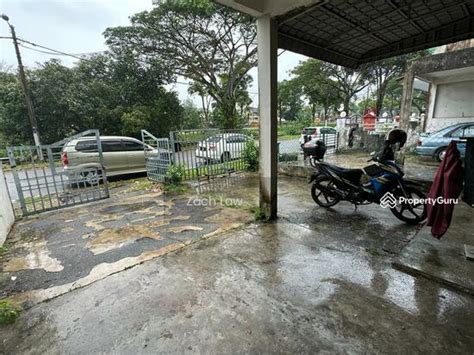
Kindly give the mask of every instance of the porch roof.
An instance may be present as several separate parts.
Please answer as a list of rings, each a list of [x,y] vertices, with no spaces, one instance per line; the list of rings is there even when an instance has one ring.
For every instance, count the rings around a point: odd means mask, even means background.
[[[272,1],[260,0],[253,1],[243,0],[214,0],[217,2],[257,17],[268,13],[277,20],[278,30],[278,47],[326,61],[353,68],[365,63],[474,37],[474,0],[327,0],[276,0]]]

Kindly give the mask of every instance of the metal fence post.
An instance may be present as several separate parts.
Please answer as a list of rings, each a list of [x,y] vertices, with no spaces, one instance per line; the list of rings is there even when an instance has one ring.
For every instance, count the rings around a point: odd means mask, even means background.
[[[171,147],[172,154],[171,155],[171,162],[169,162],[173,165],[175,165],[176,159],[175,155],[176,151],[174,136],[174,131],[170,131],[169,136],[169,143]]]
[[[23,217],[24,215],[25,217],[28,213],[21,185],[21,182],[18,173],[16,169],[16,163],[13,150],[11,147],[7,147],[7,152],[9,160],[10,166],[12,170],[13,175],[17,192],[20,202]]]
[[[101,145],[100,135],[98,130],[92,130],[95,134],[97,145],[99,157],[100,164],[101,166],[104,188],[106,197],[109,197],[108,181],[107,180],[106,169],[103,157],[102,144]],[[100,196],[100,191],[99,194]]]

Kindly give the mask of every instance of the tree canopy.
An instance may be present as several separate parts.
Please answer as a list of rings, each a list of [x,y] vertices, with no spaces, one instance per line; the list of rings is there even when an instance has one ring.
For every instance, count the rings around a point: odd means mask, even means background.
[[[106,29],[105,33],[106,41],[116,56],[133,56],[136,61],[145,63],[154,62],[169,70],[171,75],[182,76],[199,85],[200,88],[214,100],[215,108],[223,119],[223,127],[233,128],[238,125],[236,106],[248,79],[248,71],[257,64],[256,31],[254,20],[248,16],[206,0],[180,0],[178,1],[166,1],[152,10],[136,14],[131,19],[131,25]]]
[[[164,79],[156,67],[143,67],[132,61],[116,60],[104,54],[81,61],[71,69],[65,66],[58,60],[51,60],[28,72],[31,94],[43,143],[52,143],[72,134],[91,128],[99,129],[101,134],[139,136],[142,128],[157,134],[167,134],[169,130],[181,128],[183,119],[183,109],[175,92],[168,91],[163,87]],[[20,85],[14,74],[7,72],[0,72],[0,135],[7,144],[17,144],[31,142],[31,130]]]

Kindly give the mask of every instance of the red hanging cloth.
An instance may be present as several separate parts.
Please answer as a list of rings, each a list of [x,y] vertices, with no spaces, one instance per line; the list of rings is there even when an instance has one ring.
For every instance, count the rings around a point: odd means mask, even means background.
[[[463,171],[460,153],[457,148],[456,143],[452,141],[448,146],[445,157],[438,168],[432,185],[428,195],[429,202],[427,206],[427,225],[432,227],[431,232],[435,238],[440,239],[446,232],[451,222],[454,207],[455,203],[439,203],[451,199],[457,199],[462,191],[463,185]],[[444,201],[438,201],[439,197]]]

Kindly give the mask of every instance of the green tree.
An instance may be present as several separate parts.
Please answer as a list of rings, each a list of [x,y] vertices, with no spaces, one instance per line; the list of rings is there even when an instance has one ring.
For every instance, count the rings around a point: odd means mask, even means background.
[[[302,89],[299,82],[293,79],[294,80],[284,80],[278,83],[278,108],[280,120],[283,119],[287,121],[295,121],[303,108]]]
[[[191,129],[204,128],[208,126],[203,125],[204,118],[199,109],[195,107],[191,100],[184,101],[183,110],[183,116],[182,125],[181,129]]]
[[[327,68],[323,62],[315,59],[309,59],[300,63],[292,72],[294,79],[301,87],[302,93],[309,103],[311,110],[311,117],[314,118],[319,107],[323,108],[324,118],[327,118],[330,107],[336,106],[339,100],[338,93],[336,89],[337,85],[331,82],[331,79],[327,72]]]
[[[0,138],[2,142],[2,146],[9,144],[18,144],[32,140],[31,125],[30,125],[21,87],[20,84],[15,75],[9,72],[0,72]]]
[[[65,67],[57,60],[48,61],[35,69],[28,71],[33,102],[43,143],[52,143],[70,135],[92,128],[99,129],[102,135],[125,135],[139,137],[141,128],[147,129],[157,135],[166,136],[170,130],[181,128],[183,116],[183,110],[176,93],[165,90],[163,84],[166,79],[157,66],[144,66],[122,57],[112,58],[106,54],[81,61],[72,68]],[[19,82],[14,75],[7,72],[0,72],[0,135],[8,144],[23,144],[31,142],[31,130]]]
[[[375,84],[376,90],[376,96],[375,111],[377,115],[380,115],[383,107],[384,98],[387,92],[388,86],[391,80],[398,78],[402,75],[408,62],[415,60],[423,56],[428,54],[427,50],[389,58],[369,64],[366,68],[371,81]]]
[[[325,63],[323,69],[325,73],[330,80],[327,81],[329,85],[336,91],[338,96],[342,103],[344,111],[349,115],[351,100],[355,98],[357,94],[367,87],[370,83],[370,78],[368,69],[364,66],[357,70],[327,63]]]
[[[206,0],[178,0],[176,1],[166,1],[149,12],[138,13],[132,17],[130,26],[110,28],[105,31],[107,43],[116,55],[133,55],[137,61],[145,62],[156,61],[176,75],[182,76],[201,85],[205,92],[213,98],[217,108],[223,116],[223,127],[234,128],[238,123],[236,108],[239,86],[247,76],[248,71],[256,65],[256,32],[254,20],[250,17],[225,7]]]

